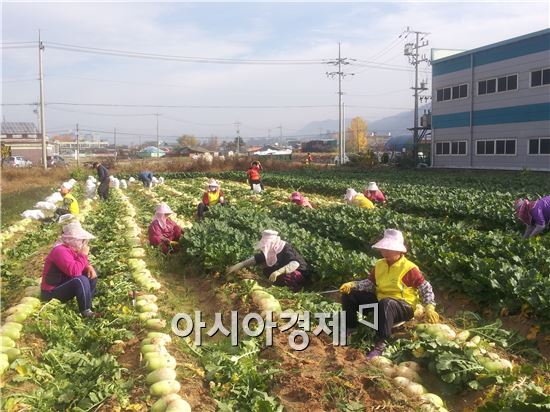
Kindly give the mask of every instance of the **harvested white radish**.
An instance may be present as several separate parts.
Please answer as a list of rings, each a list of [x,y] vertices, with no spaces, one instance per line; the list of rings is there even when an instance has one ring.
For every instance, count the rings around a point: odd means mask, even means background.
[[[443,401],[438,395],[431,393],[427,393],[422,396],[422,399],[426,400],[430,402],[434,405],[438,407],[442,407],[443,405]]]
[[[400,363],[399,366],[403,366],[413,370],[413,371],[417,372],[417,373],[421,371],[422,367],[416,362],[412,361],[407,361]]]
[[[418,373],[411,369],[405,366],[400,366],[396,368],[396,375],[399,376],[404,377],[410,380],[410,381],[417,382],[417,383],[422,381]]]
[[[176,373],[174,369],[168,368],[161,368],[149,373],[146,378],[146,383],[150,385],[151,385],[157,382],[165,380],[175,380],[176,378]]]
[[[398,376],[394,378],[393,379],[398,386],[404,387],[410,384],[411,382],[410,380],[404,377]]]
[[[174,393],[178,393],[181,387],[178,381],[172,380],[163,380],[165,381],[160,381],[153,384],[150,388],[150,392],[152,396],[160,397]]]
[[[176,399],[169,403],[167,407],[165,412],[191,412],[191,408],[189,404],[185,400],[181,399]]]
[[[182,398],[177,394],[170,394],[165,396],[164,396],[155,402],[151,408],[151,412],[166,412],[166,409],[169,404],[174,401]]]
[[[417,383],[411,382],[409,385],[405,386],[405,391],[408,395],[413,396],[419,396],[425,393],[426,393],[426,389],[421,385]]]

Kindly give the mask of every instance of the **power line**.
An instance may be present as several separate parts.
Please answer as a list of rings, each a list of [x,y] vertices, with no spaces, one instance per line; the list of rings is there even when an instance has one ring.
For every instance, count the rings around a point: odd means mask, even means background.
[[[305,64],[323,64],[327,62],[327,59],[260,59],[215,58],[209,57],[183,56],[163,54],[139,52],[128,51],[115,49],[109,49],[86,46],[82,46],[63,43],[51,42],[45,43],[49,48],[68,51],[117,56],[122,57],[141,58],[145,59],[177,61],[195,63],[232,64],[272,64],[279,65],[296,64],[300,65]]]
[[[334,107],[334,105],[259,105],[255,106],[249,105],[237,105],[233,106],[215,105],[158,105],[136,104],[124,104],[102,103],[85,103],[63,102],[48,102],[47,106],[85,106],[108,107],[133,107],[162,108],[173,108],[196,109],[285,109],[308,108],[321,108]],[[4,104],[7,105],[27,105],[28,103],[24,104]]]
[[[105,113],[90,112],[86,111],[76,110],[72,110],[63,108],[55,107],[49,107],[49,109],[66,112],[86,114],[89,115],[103,116],[122,117],[133,117],[152,116],[156,114],[150,113],[145,113],[127,114]],[[45,105],[48,106],[48,104]]]

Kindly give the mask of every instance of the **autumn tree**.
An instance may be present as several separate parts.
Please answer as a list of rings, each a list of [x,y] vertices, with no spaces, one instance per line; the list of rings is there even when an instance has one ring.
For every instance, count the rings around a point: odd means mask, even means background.
[[[177,139],[178,145],[182,147],[186,146],[189,147],[193,147],[198,145],[198,139],[193,135],[185,134],[183,135]]]
[[[367,123],[361,117],[357,116],[352,119],[349,127],[346,132],[346,151],[353,152],[362,152],[366,150],[368,145],[367,138]]]

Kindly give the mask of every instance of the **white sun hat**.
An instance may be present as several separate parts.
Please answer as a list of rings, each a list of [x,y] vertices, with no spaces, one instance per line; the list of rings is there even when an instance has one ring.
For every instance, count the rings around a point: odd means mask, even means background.
[[[214,179],[212,179],[214,178],[210,179],[208,183],[208,187],[219,187],[219,183]]]
[[[164,203],[161,203],[157,206],[156,211],[157,214],[172,214],[174,213],[171,209],[167,203],[163,202]]]
[[[379,249],[395,251],[400,252],[408,252],[404,244],[404,238],[402,232],[398,230],[394,229],[386,229],[384,232],[384,237],[379,241],[372,246],[373,249]]]
[[[352,201],[357,194],[356,190],[352,188],[348,188],[344,197],[344,199],[348,202],[352,202]]]
[[[376,182],[369,182],[367,187],[367,191],[375,191],[379,190],[378,186],[377,186]]]
[[[63,227],[63,233],[62,238],[70,238],[84,240],[90,240],[96,238],[92,234],[83,229],[79,222],[75,222],[67,224]]]

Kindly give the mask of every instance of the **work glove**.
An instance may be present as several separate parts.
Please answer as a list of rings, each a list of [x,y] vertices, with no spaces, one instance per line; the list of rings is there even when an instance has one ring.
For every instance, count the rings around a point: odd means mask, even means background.
[[[240,269],[253,265],[255,262],[254,256],[244,261],[238,263],[234,265],[229,268],[228,269],[226,273],[228,274],[238,272]]]
[[[343,294],[350,294],[351,290],[355,287],[355,282],[351,281],[353,282],[348,282],[341,285],[339,289],[339,291]]]
[[[426,320],[430,323],[438,323],[439,321],[439,316],[435,309],[435,307],[433,304],[430,304],[426,305],[426,313],[425,311]]]
[[[172,246],[176,246],[180,243],[177,241],[170,241],[170,245]]]
[[[282,274],[288,274],[294,272],[299,266],[299,262],[295,261],[292,261],[283,267],[275,271],[270,275],[269,280],[273,283],[275,283],[278,277]]]

